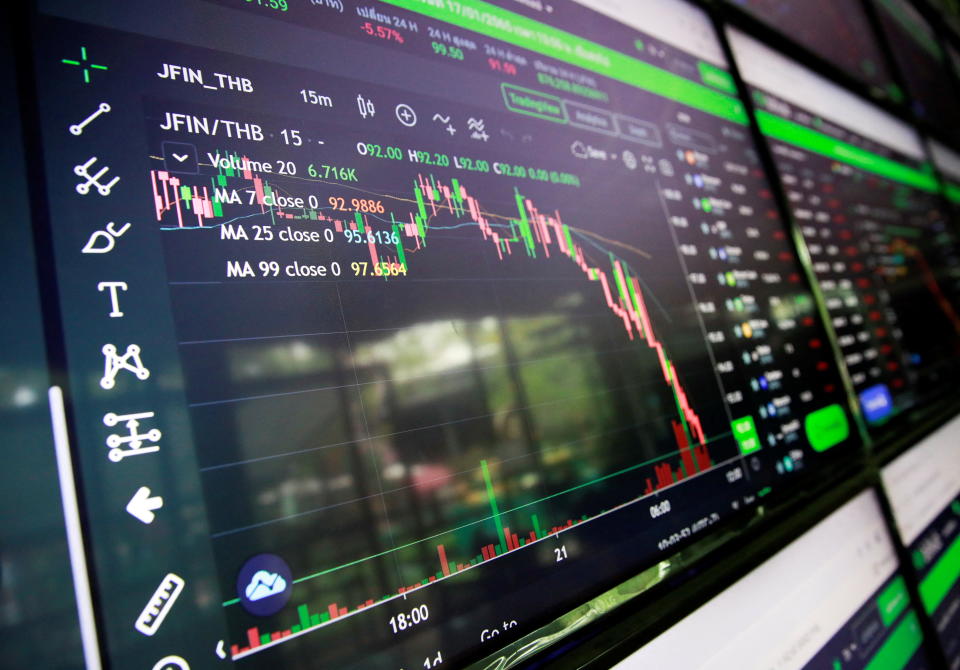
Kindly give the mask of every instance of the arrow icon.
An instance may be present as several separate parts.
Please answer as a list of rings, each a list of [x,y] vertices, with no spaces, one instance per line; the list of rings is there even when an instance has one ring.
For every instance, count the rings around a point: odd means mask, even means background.
[[[177,162],[181,162],[181,163],[185,161],[190,157],[189,154],[181,154],[173,153],[172,156]]]
[[[224,648],[224,640],[220,639],[218,643],[216,649],[216,653],[218,657],[222,660],[226,658],[226,652]]]
[[[163,499],[159,496],[155,496],[151,497],[151,490],[145,486],[139,488],[126,506],[126,511],[144,524],[148,524],[152,523],[155,517],[154,510],[160,509],[163,505]]]

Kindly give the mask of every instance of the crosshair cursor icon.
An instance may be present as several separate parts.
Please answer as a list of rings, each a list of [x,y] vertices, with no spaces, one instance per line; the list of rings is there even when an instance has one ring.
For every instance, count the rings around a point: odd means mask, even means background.
[[[143,486],[138,489],[126,506],[126,511],[144,524],[148,524],[152,523],[156,516],[154,511],[163,507],[163,498],[159,496],[151,496],[151,490],[147,487]]]

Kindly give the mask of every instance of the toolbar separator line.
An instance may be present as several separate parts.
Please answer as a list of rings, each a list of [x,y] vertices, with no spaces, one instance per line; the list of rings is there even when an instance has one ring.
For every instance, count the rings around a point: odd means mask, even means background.
[[[62,390],[59,386],[50,386],[48,395],[62,505],[67,536],[67,541],[79,621],[83,653],[87,670],[101,670],[102,667],[85,550],[80,520],[79,511]]]

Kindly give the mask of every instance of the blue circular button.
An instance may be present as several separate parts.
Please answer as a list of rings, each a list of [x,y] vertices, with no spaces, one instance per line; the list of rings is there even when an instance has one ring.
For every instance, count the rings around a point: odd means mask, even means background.
[[[257,616],[269,616],[281,610],[289,601],[292,590],[292,574],[288,565],[280,556],[265,553],[256,555],[246,561],[238,574],[236,585],[238,596],[243,607],[250,613]]]

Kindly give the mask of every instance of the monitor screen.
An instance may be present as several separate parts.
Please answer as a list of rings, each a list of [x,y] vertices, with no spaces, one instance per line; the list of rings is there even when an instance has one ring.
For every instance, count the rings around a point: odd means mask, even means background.
[[[933,29],[918,11],[905,0],[874,0],[882,28],[897,66],[905,80],[905,84],[915,112],[945,136],[960,142],[960,132],[955,121],[960,115],[960,103],[957,98],[956,88],[945,53]]]
[[[930,615],[951,669],[960,668],[960,461],[957,457],[957,446],[960,442],[960,419],[954,419],[890,463],[882,471],[883,485],[890,503],[902,543],[909,551],[918,580],[923,609]]]
[[[116,667],[147,667],[170,654],[196,666],[220,655],[254,667],[408,668],[458,664],[487,654],[700,538],[756,501],[822,474],[859,446],[825,332],[750,138],[746,115],[707,15],[680,0],[529,3],[307,0],[131,2],[121,4],[41,1],[30,30],[38,124],[38,236],[50,247],[64,399],[53,416],[75,450],[101,644]]]
[[[896,101],[902,100],[903,95],[895,83],[886,60],[879,46],[861,1],[856,0],[728,0],[770,26],[845,72],[869,85],[878,94]]]
[[[909,126],[741,33],[731,31],[733,49],[756,106],[758,123],[770,146],[794,216],[804,238],[823,297],[865,419],[880,435],[889,419],[911,408],[923,408],[950,397],[946,392],[955,377],[960,340],[959,290],[955,282],[945,281],[939,271],[960,261],[960,247],[939,195],[939,187],[918,136]]]
[[[915,606],[911,601],[875,494],[868,490],[852,500],[751,573],[614,667],[618,670],[655,668],[665,670],[717,670],[742,667],[802,670],[829,668],[847,670],[897,669],[916,670],[931,668]]]

